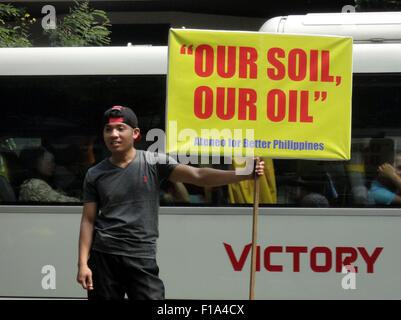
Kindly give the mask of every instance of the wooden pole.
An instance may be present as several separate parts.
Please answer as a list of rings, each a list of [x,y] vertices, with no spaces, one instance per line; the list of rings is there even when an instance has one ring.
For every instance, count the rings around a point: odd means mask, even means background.
[[[254,301],[255,274],[256,268],[256,260],[257,238],[257,220],[258,216],[259,196],[259,176],[254,172],[254,197],[253,216],[252,239],[252,246],[251,263],[250,286],[249,299]],[[259,165],[259,160],[255,160],[255,166]]]

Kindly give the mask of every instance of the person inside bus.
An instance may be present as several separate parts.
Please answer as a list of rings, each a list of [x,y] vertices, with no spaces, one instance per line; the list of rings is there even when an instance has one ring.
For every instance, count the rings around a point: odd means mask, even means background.
[[[25,178],[19,189],[19,201],[30,202],[81,202],[81,200],[75,197],[71,197],[59,190],[56,190],[53,184],[53,179],[55,171],[55,160],[53,154],[40,145],[39,147],[31,147],[23,149],[20,154],[20,159],[22,166],[23,164]]]
[[[397,204],[397,205],[401,204],[401,154],[397,154],[394,162],[394,166],[388,163],[384,163],[379,166],[377,170],[378,174],[377,178],[372,182],[369,192],[369,196],[373,201],[376,204],[384,205]]]
[[[328,199],[323,195],[319,193],[314,192],[310,192],[306,194],[305,194],[300,201],[300,205],[304,207],[330,207],[330,205]]]
[[[191,202],[189,194],[184,184],[180,182],[173,182],[165,180],[161,183],[160,190],[160,204],[165,205],[182,204]]]
[[[14,189],[18,180],[16,177],[15,171],[18,171],[18,156],[16,152],[16,145],[13,138],[7,137],[1,137],[0,140],[0,201],[11,202],[16,201],[16,194]]]
[[[260,176],[264,174],[264,161],[260,162],[249,175],[237,175],[235,171],[220,170],[209,168],[198,168],[178,163],[168,155],[136,149],[134,145],[141,138],[136,115],[129,107],[116,106],[106,110],[103,116],[103,135],[105,144],[112,154],[88,170],[84,182],[84,201],[80,230],[79,241],[77,282],[86,290],[90,300],[123,300],[126,294],[130,300],[164,299],[164,285],[159,276],[159,270],[156,260],[156,255],[158,232],[159,185],[162,180],[193,184],[199,186],[217,186],[254,178],[255,173]]]
[[[53,181],[56,186],[70,195],[77,198],[82,198],[82,185],[86,172],[95,162],[95,157],[93,152],[95,136],[65,136],[65,140],[70,141],[65,148],[60,148],[56,149],[55,157],[57,160],[57,169],[53,179]]]

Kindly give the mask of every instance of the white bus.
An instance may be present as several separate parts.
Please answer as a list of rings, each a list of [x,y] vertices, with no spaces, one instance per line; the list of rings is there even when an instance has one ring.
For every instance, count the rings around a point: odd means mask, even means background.
[[[146,132],[153,128],[164,129],[167,61],[167,47],[121,47],[71,48],[0,48],[0,152],[0,298],[86,298],[86,293],[76,281],[78,238],[82,206],[80,202],[82,181],[87,168],[103,159],[108,153],[102,142],[101,118],[104,110],[114,105],[128,105],[137,112],[143,137],[137,148],[145,149],[154,141],[146,141]],[[401,149],[401,13],[372,14],[367,18],[364,14],[315,15],[280,17],[270,20],[261,28],[260,32],[275,32],[354,35],[352,123],[352,152],[350,161],[269,160],[269,173],[263,191],[269,194],[261,202],[259,210],[258,248],[255,299],[401,299],[401,254],[399,249],[401,224],[401,209],[395,204],[383,204],[373,196],[372,187],[377,181],[377,166],[384,162],[392,163]],[[174,186],[162,185],[159,227],[158,256],[160,275],[166,285],[166,299],[248,299],[251,253],[252,209],[246,187],[235,186],[207,189],[186,185],[189,201],[179,200],[167,192]],[[32,162],[26,161],[26,151],[43,147],[53,155],[55,164],[48,182],[53,191],[28,199],[23,197],[22,184],[31,177]],[[390,193],[397,194],[397,188],[389,184]]]

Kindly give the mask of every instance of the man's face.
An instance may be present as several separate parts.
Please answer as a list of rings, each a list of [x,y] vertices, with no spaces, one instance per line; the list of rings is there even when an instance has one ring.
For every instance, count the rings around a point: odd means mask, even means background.
[[[139,135],[139,129],[137,128],[133,129],[128,125],[124,123],[116,122],[118,123],[110,123],[105,125],[103,133],[105,143],[108,149],[113,153],[118,152],[118,153],[122,152],[126,152],[132,149],[135,138]]]
[[[55,161],[54,157],[51,153],[46,151],[43,155],[38,161],[37,166],[37,170],[43,175],[47,177],[51,177],[54,173],[55,169]]]

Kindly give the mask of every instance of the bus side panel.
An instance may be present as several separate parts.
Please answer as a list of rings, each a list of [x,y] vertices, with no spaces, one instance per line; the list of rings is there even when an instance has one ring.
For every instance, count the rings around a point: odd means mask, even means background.
[[[401,295],[401,279],[399,272],[401,265],[401,256],[399,248],[400,238],[401,216],[380,216],[379,209],[376,216],[329,215],[320,210],[320,215],[300,216],[284,214],[284,208],[283,215],[259,215],[258,242],[260,254],[257,264],[255,287],[255,299],[399,299]],[[248,245],[252,242],[252,212],[249,208],[249,215],[175,215],[161,216],[160,226],[159,259],[161,278],[165,280],[167,298],[206,299],[249,299],[251,251]],[[340,254],[343,261],[347,256],[354,255],[356,260],[350,264],[358,267],[358,272],[352,274],[336,272]],[[372,270],[367,270],[368,265],[361,254],[372,257],[367,259]],[[295,256],[294,251],[300,251],[298,260]],[[299,261],[299,267],[294,266],[294,261]],[[375,262],[373,253],[378,254]]]
[[[284,207],[281,215],[267,215],[268,210],[260,209],[258,232],[259,255],[256,274],[255,295],[256,299],[399,299],[401,295],[401,279],[398,272],[401,267],[401,255],[398,248],[401,216],[383,216],[378,208],[373,215],[331,215],[318,209],[312,215],[287,215]],[[161,214],[158,256],[160,275],[166,286],[166,299],[248,299],[251,252],[250,248],[252,219],[251,208],[241,208],[241,214],[189,214],[190,208],[174,208],[179,214]],[[48,297],[85,298],[86,293],[76,281],[78,240],[80,217],[78,208],[76,213],[13,213],[0,215],[0,250],[2,259],[0,273],[0,297]],[[351,257],[350,264],[358,267],[358,272],[345,274],[336,270],[347,256]]]
[[[1,258],[0,281],[0,297],[86,297],[86,292],[80,288],[76,281],[79,228],[81,218],[80,214],[61,213],[59,208],[54,208],[55,213],[0,213],[0,246]]]

